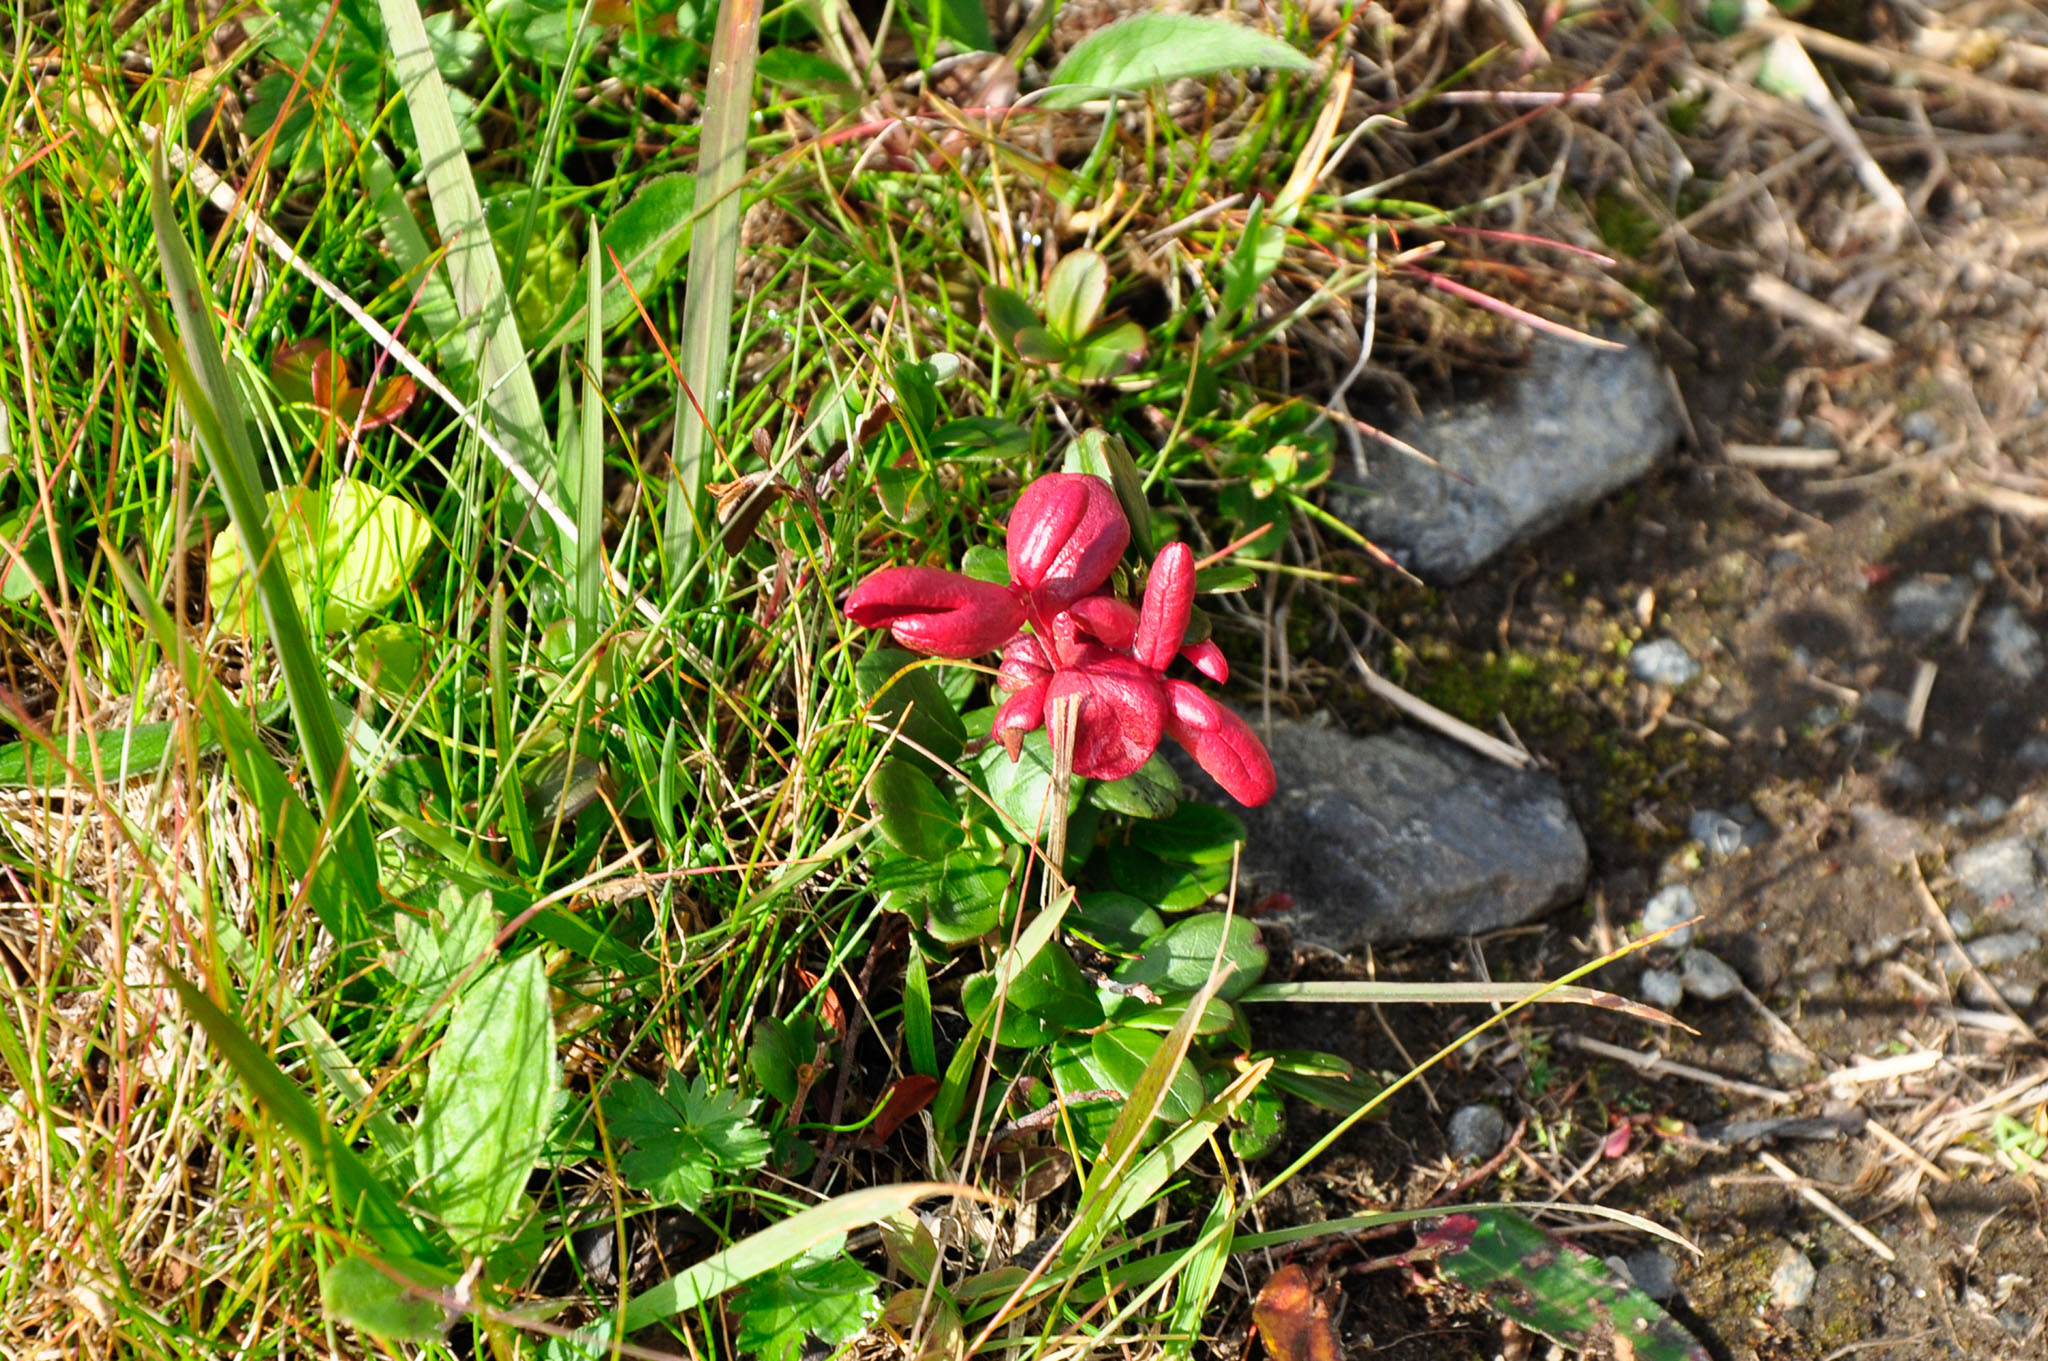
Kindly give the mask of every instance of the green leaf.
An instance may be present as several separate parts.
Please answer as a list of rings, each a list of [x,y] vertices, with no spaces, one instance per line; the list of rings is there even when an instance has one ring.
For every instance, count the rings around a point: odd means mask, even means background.
[[[1134,845],[1113,845],[1103,854],[1116,888],[1171,911],[1183,911],[1202,906],[1228,886],[1230,867],[1226,864],[1193,865],[1166,861]]]
[[[1322,1109],[1344,1116],[1350,1116],[1376,1100],[1383,1091],[1381,1084],[1368,1075],[1359,1074],[1349,1077],[1322,1076],[1283,1071],[1276,1068],[1268,1078],[1274,1089]]]
[[[882,833],[903,852],[925,861],[940,861],[963,844],[965,837],[960,810],[923,771],[903,759],[885,760],[877,769],[869,787],[869,800],[881,822]]]
[[[1225,562],[1198,571],[1196,575],[1196,591],[1203,594],[1225,594],[1242,592],[1255,586],[1258,580],[1257,569],[1235,563]]]
[[[178,740],[178,723],[153,723],[99,731],[74,731],[56,734],[50,740],[53,750],[44,748],[34,737],[0,747],[0,788],[59,788],[67,782],[66,761],[78,768],[90,781],[96,775],[112,784],[159,771]],[[197,736],[197,751],[202,755],[219,747],[218,740],[203,729]]]
[[[1173,1308],[1168,1318],[1170,1333],[1160,1349],[1164,1361],[1189,1361],[1215,1295],[1221,1284],[1230,1253],[1229,1227],[1238,1215],[1230,1182],[1225,1179],[1219,1187],[1216,1200],[1204,1222],[1195,1249],[1184,1270],[1179,1273]]]
[[[987,1202],[987,1195],[961,1184],[921,1182],[879,1186],[846,1194],[788,1217],[724,1249],[665,1282],[633,1297],[624,1308],[623,1331],[628,1334],[689,1309],[723,1292],[776,1269],[827,1243],[835,1249],[849,1231],[886,1219],[932,1196],[947,1195]]]
[[[1486,1209],[1475,1213],[1453,1214],[1419,1235],[1418,1248],[1435,1254],[1439,1274],[1481,1295],[1497,1312],[1569,1349],[1588,1354],[1615,1353],[1624,1338],[1628,1353],[1642,1361],[1706,1361],[1707,1351],[1649,1297],[1625,1283],[1600,1259],[1550,1234],[1513,1210]]]
[[[1141,13],[1098,30],[1079,42],[1050,74],[1048,94],[1039,101],[1039,108],[1070,109],[1111,90],[1137,90],[1181,79],[1202,78],[1226,71],[1260,67],[1278,71],[1308,71],[1314,69],[1310,60],[1278,38],[1245,25],[1218,18],[1172,13]]]
[[[431,639],[416,625],[401,622],[379,625],[365,630],[355,638],[351,648],[357,670],[375,695],[389,707],[396,709],[413,697],[418,686],[428,675],[427,654]]]
[[[321,1306],[332,1320],[359,1328],[374,1337],[388,1341],[438,1342],[447,1327],[448,1316],[442,1305],[408,1290],[383,1269],[360,1255],[350,1254],[322,1267],[320,1274]]]
[[[1054,774],[1049,740],[1043,728],[1026,735],[1015,762],[998,744],[985,749],[977,759],[990,798],[1005,820],[1004,832],[1015,840],[1031,840],[1043,834],[1049,813]],[[1089,783],[1077,777],[1072,780],[1071,800],[1078,804]]]
[[[400,597],[432,538],[432,526],[409,503],[346,477],[324,491],[284,490],[266,496],[268,518],[275,533],[272,551],[299,614],[326,633],[350,630]],[[209,593],[216,619],[226,631],[247,637],[259,629],[253,582],[240,533],[229,528],[215,538],[208,564]]]
[[[773,1144],[751,1117],[759,1105],[736,1094],[712,1092],[701,1074],[688,1082],[672,1071],[659,1089],[637,1074],[615,1084],[601,1100],[611,1138],[632,1145],[616,1164],[624,1182],[663,1203],[694,1211],[702,1205],[718,1173],[734,1174],[757,1168],[767,1161]]]
[[[1121,780],[1095,783],[1088,794],[1094,802],[1109,811],[1146,819],[1160,819],[1172,815],[1179,806],[1180,778],[1163,753],[1155,753],[1139,770]]]
[[[1159,1052],[1164,1037],[1156,1032],[1119,1026],[1097,1032],[1091,1039],[1091,1051],[1098,1065],[1110,1077],[1110,1085],[1128,1095],[1136,1092],[1145,1070]],[[1158,1112],[1161,1117],[1178,1122],[1192,1117],[1202,1103],[1203,1096],[1200,1078],[1184,1063],[1176,1067],[1166,1084],[1165,1098]]]
[[[1243,822],[1227,810],[1199,802],[1185,802],[1167,819],[1133,826],[1131,836],[1132,844],[1164,860],[1179,863],[1205,865],[1228,865],[1246,834]]]
[[[1058,360],[1066,376],[1078,382],[1104,382],[1130,372],[1142,362],[1146,351],[1146,332],[1134,321],[1121,321],[1094,331],[1071,347],[1071,353]]]
[[[1285,1105],[1278,1091],[1262,1085],[1248,1099],[1240,1111],[1240,1117],[1229,1133],[1232,1152],[1245,1161],[1252,1161],[1265,1155],[1277,1145],[1285,1131]]]
[[[1002,549],[986,544],[976,544],[969,547],[963,555],[961,566],[963,574],[985,582],[1000,585],[1007,585],[1009,581],[1008,557]]]
[[[959,944],[980,938],[1001,924],[1004,900],[1011,885],[1009,872],[1002,866],[986,864],[972,854],[963,852],[934,863],[906,857],[892,858],[875,871],[871,884],[885,909],[903,913],[945,944]]]
[[[1223,286],[1219,309],[1222,318],[1232,318],[1251,304],[1262,286],[1276,271],[1284,256],[1286,233],[1284,226],[1263,221],[1263,202],[1255,201],[1247,216],[1243,234],[1223,268]]]
[[[1247,919],[1207,911],[1184,918],[1148,942],[1140,956],[1120,966],[1115,975],[1119,982],[1145,985],[1162,994],[1192,992],[1207,982],[1214,967],[1233,966],[1237,969],[1218,994],[1232,1000],[1258,981],[1268,962],[1268,950],[1260,942],[1258,929]]]
[[[762,80],[769,83],[814,92],[849,95],[854,92],[853,82],[842,68],[824,56],[789,46],[777,45],[760,52],[756,66]]]
[[[1041,319],[1028,300],[1014,290],[990,284],[981,290],[981,301],[985,322],[1000,347],[1007,353],[1017,354],[1017,336],[1025,330],[1042,327]]]
[[[668,281],[689,250],[696,218],[696,178],[688,173],[660,175],[643,182],[633,196],[603,227],[599,239],[599,269],[602,280],[600,327],[607,331],[637,314],[634,297],[650,305],[656,291]],[[577,327],[587,325],[587,303],[566,316],[537,351],[541,354],[573,337]]]
[[[1090,428],[1070,443],[1064,453],[1062,470],[1069,473],[1086,473],[1100,477],[1112,485],[1131,531],[1133,548],[1141,556],[1149,556],[1153,550],[1152,521],[1143,477],[1122,440],[1098,428]]]
[[[1037,1047],[1062,1032],[1091,1029],[1104,1023],[1104,1012],[1093,985],[1082,975],[1066,948],[1053,940],[1042,947],[1015,976],[1003,1000],[1002,1023],[995,1035],[998,1043],[1011,1047]],[[962,981],[961,1004],[971,1021],[979,1022],[991,1013],[996,1001],[996,976],[992,973],[979,973]]]
[[[1107,297],[1109,278],[1108,263],[1099,252],[1086,248],[1068,252],[1053,268],[1045,284],[1045,325],[1062,340],[1076,344],[1093,329]]]
[[[754,1279],[735,1293],[731,1307],[741,1320],[734,1339],[739,1351],[755,1354],[763,1361],[799,1361],[808,1337],[814,1335],[833,1349],[857,1336],[880,1312],[876,1292],[879,1279],[844,1254],[838,1244],[826,1244],[787,1266]]]
[[[975,51],[997,51],[983,0],[910,0],[910,11],[918,20],[914,27],[921,44],[929,37],[951,38],[965,49]]]
[[[1077,901],[1070,924],[1075,931],[1104,949],[1136,954],[1150,940],[1165,929],[1165,921],[1157,911],[1140,899],[1124,893],[1106,891],[1081,894]]]
[[[800,1086],[798,1068],[816,1061],[816,1033],[809,1022],[793,1022],[774,1017],[763,1017],[755,1022],[753,1039],[748,1051],[749,1067],[760,1087],[785,1107],[796,1101]]]
[[[901,732],[931,754],[931,759],[908,747],[899,747],[896,754],[934,775],[941,772],[933,762],[957,762],[965,747],[966,728],[929,667],[917,665],[920,659],[901,649],[883,647],[870,650],[855,666],[856,685],[862,698],[870,703],[869,718],[883,727]]]
[[[390,959],[390,970],[405,992],[397,1013],[407,1028],[426,1018],[431,1011],[454,1000],[450,997],[458,982],[486,965],[500,922],[489,890],[479,890],[468,896],[451,886],[442,890],[435,910],[425,919],[403,912],[397,913],[395,926],[396,954]]]
[[[32,504],[23,506],[0,521],[0,565],[0,600],[17,604],[38,600],[41,594],[51,589],[59,574],[59,565],[70,552],[70,525],[59,518],[54,541],[40,505]]]
[[[490,969],[469,986],[454,1008],[447,1032],[431,1063],[420,1113],[416,1154],[426,1197],[458,1244],[469,1252],[482,1252],[506,1225],[544,1142],[556,1084],[548,983],[538,953]]]

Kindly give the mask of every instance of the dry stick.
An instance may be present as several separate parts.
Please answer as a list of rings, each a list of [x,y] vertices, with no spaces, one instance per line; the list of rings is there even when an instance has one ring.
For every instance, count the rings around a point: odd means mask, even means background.
[[[1572,1032],[1561,1032],[1557,1038],[1569,1047],[1630,1064],[1643,1072],[1684,1078],[1711,1087],[1753,1097],[1778,1105],[1791,1104],[1797,1099],[1790,1093],[1728,1077],[1648,1053],[1633,1050]]]
[[[1938,665],[1930,660],[1922,660],[1918,664],[1907,699],[1904,727],[1910,737],[1917,740],[1921,735],[1927,708],[1938,672]]]
[[[355,322],[381,348],[424,387],[449,405],[553,524],[573,543],[579,534],[575,522],[480,418],[475,407],[456,396],[422,360],[347,294],[304,259],[218,174],[183,148],[144,129],[146,139],[160,146],[167,158],[213,206],[257,240]],[[619,569],[608,562],[604,565],[612,587],[651,624],[661,624],[663,614],[649,601],[635,593]]]
[[[2038,119],[2048,119],[2048,97],[2033,91],[2014,88],[1932,60],[1905,53],[1882,50],[1780,18],[1767,11],[1750,21],[1752,27],[1767,34],[1791,36],[1812,52],[1889,75],[1911,73],[1931,84],[1948,88],[1951,92],[2001,106],[2011,112],[2028,114]]]
[[[1934,1177],[1945,1184],[1952,1181],[1950,1175],[1923,1155],[1914,1147],[1876,1119],[1866,1116],[1865,1129],[1882,1143],[1910,1161],[1922,1174]]]
[[[1892,359],[1896,349],[1894,342],[1887,337],[1851,319],[1837,309],[1802,292],[1791,284],[1770,275],[1756,275],[1750,282],[1746,292],[1752,300],[1790,320],[1834,339],[1865,359],[1880,362]]]
[[[1861,1244],[1886,1263],[1896,1262],[1896,1253],[1828,1197],[1769,1152],[1759,1152],[1758,1159],[1773,1175],[1793,1186],[1804,1200],[1841,1226]]]
[[[1814,471],[1835,467],[1840,461],[1841,455],[1838,449],[1737,443],[1724,444],[1724,456],[1730,464],[1752,468]]]
[[[1530,754],[1486,733],[1407,692],[1375,671],[1345,635],[1344,640],[1352,663],[1360,673],[1368,690],[1415,720],[1466,745],[1475,751],[1517,771],[1526,769],[1532,761]]]
[[[1917,901],[1935,929],[1961,962],[1967,974],[1985,994],[1993,1008],[2018,1026],[2027,1037],[2038,1042],[2040,1038],[2022,1016],[2010,1005],[1978,964],[1963,947],[1955,930],[1929,889],[1916,857],[1904,861],[1911,872]]]

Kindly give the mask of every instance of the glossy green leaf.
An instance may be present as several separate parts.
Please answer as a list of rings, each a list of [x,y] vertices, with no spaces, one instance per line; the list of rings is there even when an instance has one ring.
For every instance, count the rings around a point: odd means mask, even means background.
[[[815,1336],[833,1349],[857,1336],[880,1311],[876,1293],[879,1280],[835,1245],[828,1242],[785,1267],[754,1278],[734,1293],[730,1308],[740,1318],[734,1341],[737,1349],[765,1361],[800,1361],[809,1338]]]
[[[1108,811],[1146,819],[1158,819],[1170,816],[1179,806],[1181,785],[1179,776],[1163,753],[1156,753],[1139,770],[1121,780],[1095,783],[1090,787],[1089,798]]]
[[[856,685],[863,699],[869,701],[871,721],[892,731],[899,730],[939,762],[957,762],[965,747],[966,729],[935,675],[914,655],[896,648],[880,647],[867,652],[855,666]],[[935,775],[942,772],[923,753],[900,745],[895,754]]]
[[[877,869],[871,883],[884,908],[903,913],[943,943],[959,944],[980,938],[1001,924],[1005,899],[1010,887],[1010,874],[1003,866],[986,864],[969,853],[959,853],[937,862],[894,856]]]
[[[1278,1090],[1270,1086],[1270,1080],[1255,1090],[1240,1109],[1230,1132],[1231,1149],[1236,1156],[1247,1161],[1255,1160],[1272,1151],[1279,1143],[1285,1132],[1285,1115],[1284,1102]]]
[[[1014,977],[1003,999],[1001,1025],[996,1031],[997,1042],[1012,1047],[1031,1047],[1044,1044],[1059,1033],[1091,1029],[1104,1023],[1104,1012],[1094,987],[1080,972],[1066,948],[1055,941],[1045,944]],[[971,976],[962,983],[961,1003],[970,1019],[979,1022],[991,1013],[996,1001],[996,978],[991,972]]]
[[[1139,366],[1146,352],[1146,334],[1142,327],[1131,321],[1122,321],[1101,328],[1069,347],[1069,354],[1058,360],[1065,375],[1078,382],[1104,382],[1130,372]]]
[[[1159,1033],[1119,1025],[1096,1033],[1091,1040],[1091,1050],[1097,1062],[1110,1079],[1112,1086],[1127,1093],[1135,1092],[1145,1068],[1159,1051],[1163,1039]],[[1161,1117],[1178,1122],[1190,1118],[1202,1103],[1201,1082],[1191,1069],[1183,1064],[1174,1072],[1166,1087],[1166,1098],[1158,1111]]]
[[[760,1088],[786,1107],[795,1102],[800,1090],[799,1068],[816,1060],[816,1037],[814,1028],[809,1021],[793,1022],[775,1017],[763,1017],[756,1021],[748,1053],[749,1068]]]
[[[1255,984],[1267,965],[1268,953],[1251,921],[1207,911],[1184,918],[1150,941],[1136,960],[1128,961],[1115,972],[1118,982],[1146,985],[1159,994],[1193,992],[1208,980],[1213,969],[1225,963],[1237,969],[1219,992],[1225,999],[1234,999]]]
[[[1170,862],[1206,865],[1228,865],[1233,858],[1236,846],[1246,839],[1244,823],[1230,812],[1212,805],[1196,802],[1184,802],[1168,819],[1136,825],[1130,834],[1133,845]]]
[[[267,495],[268,517],[276,535],[273,550],[299,614],[323,632],[348,631],[397,600],[433,538],[427,519],[403,500],[346,477],[323,491],[292,489]],[[229,632],[247,636],[259,627],[253,582],[239,533],[231,528],[216,536],[208,563],[209,594],[217,621]]]
[[[600,327],[606,331],[637,315],[635,296],[651,309],[657,290],[667,283],[688,253],[696,220],[696,180],[693,175],[677,173],[652,177],[641,184],[632,198],[603,225],[599,235],[598,265],[602,280]],[[539,348],[539,353],[578,337],[579,329],[587,326],[587,302],[565,316]]]
[[[430,638],[414,624],[399,622],[380,625],[365,630],[354,639],[352,650],[356,669],[379,699],[392,709],[400,708],[411,698],[428,673],[426,661]]]
[[[1229,866],[1225,864],[1196,865],[1166,861],[1134,845],[1111,845],[1103,855],[1117,889],[1156,904],[1166,911],[1184,911],[1202,906],[1229,886]]]
[[[1110,891],[1099,891],[1080,895],[1070,915],[1070,925],[1073,930],[1105,949],[1135,954],[1149,941],[1165,929],[1165,920],[1156,910],[1142,900],[1128,894]]]
[[[556,1080],[552,1019],[547,978],[538,953],[492,967],[469,986],[455,1006],[447,1032],[430,1065],[420,1113],[416,1155],[425,1195],[456,1242],[469,1252],[482,1252],[507,1225],[546,1137]]]
[[[1037,312],[1022,295],[1010,289],[990,284],[981,290],[981,301],[985,322],[1000,347],[1007,353],[1015,355],[1018,335],[1027,329],[1042,328],[1043,324]]]
[[[902,759],[885,760],[877,769],[869,785],[869,801],[880,820],[883,834],[902,851],[924,861],[940,861],[963,844],[965,836],[959,809],[922,770]]]
[[[1043,835],[1050,812],[1054,778],[1052,753],[1046,732],[1042,728],[1027,735],[1015,761],[998,745],[989,746],[977,759],[991,801],[1005,818],[1005,833],[1013,838],[1035,840]],[[1070,799],[1076,804],[1085,795],[1088,782],[1075,776],[1070,785]]]
[[[1312,71],[1309,59],[1278,38],[1254,28],[1221,18],[1163,12],[1141,13],[1094,31],[1075,46],[1052,72],[1040,108],[1069,109],[1113,90],[1136,91],[1176,80],[1201,78],[1227,71],[1261,67],[1276,71]]]

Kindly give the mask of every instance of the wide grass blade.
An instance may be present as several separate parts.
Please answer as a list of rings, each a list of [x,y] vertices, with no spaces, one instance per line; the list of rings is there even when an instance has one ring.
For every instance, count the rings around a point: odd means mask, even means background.
[[[571,484],[577,528],[574,562],[573,594],[576,645],[579,652],[588,652],[602,633],[603,543],[603,441],[605,406],[602,385],[604,359],[602,335],[602,255],[595,223],[591,224],[588,255],[582,423],[571,441],[577,450]]]
[[[761,0],[721,0],[704,97],[706,112],[701,136],[695,202],[705,213],[691,241],[681,343],[684,392],[679,399],[672,458],[673,469],[664,535],[669,568],[678,580],[709,534],[702,503],[707,451],[712,449],[723,408],[742,209],[740,186],[746,167],[746,141],[751,122],[753,87],[761,18]]]
[[[460,313],[478,331],[482,404],[492,413],[500,433],[525,470],[552,495],[554,472],[545,418],[527,362],[518,324],[450,101],[416,0],[380,0],[394,71],[402,89],[421,154],[436,226],[446,249],[446,266]]]
[[[692,1308],[729,1289],[784,1265],[816,1246],[904,1211],[922,1200],[941,1195],[988,1201],[990,1197],[970,1186],[956,1183],[925,1182],[873,1187],[844,1195],[800,1212],[734,1244],[672,1278],[633,1297],[625,1306],[622,1332],[629,1333]]]
[[[258,605],[282,670],[289,702],[309,772],[340,857],[374,881],[376,860],[371,835],[319,660],[297,608],[281,556],[276,553],[260,473],[239,397],[212,326],[210,292],[174,218],[164,166],[158,159],[151,166],[150,214],[183,350],[163,334],[161,320],[139,295],[137,300],[184,400],[254,575]]]
[[[240,1024],[194,984],[176,972],[167,970],[168,981],[184,1006],[282,1130],[312,1155],[347,1222],[389,1257],[439,1274],[441,1284],[452,1279],[446,1254],[431,1241],[392,1191],[333,1129],[303,1091],[286,1076]]]

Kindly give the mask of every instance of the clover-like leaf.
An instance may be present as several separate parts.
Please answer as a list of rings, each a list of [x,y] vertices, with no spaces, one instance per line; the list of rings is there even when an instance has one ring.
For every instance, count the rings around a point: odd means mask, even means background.
[[[772,1142],[752,1118],[758,1102],[710,1089],[701,1074],[688,1082],[672,1071],[659,1089],[640,1076],[631,1076],[607,1092],[601,1101],[611,1137],[630,1146],[618,1159],[618,1173],[625,1182],[662,1202],[695,1211],[711,1191],[716,1175],[746,1172],[767,1162]]]
[[[347,631],[398,599],[433,538],[430,523],[406,501],[346,477],[324,491],[293,489],[270,493],[266,498],[276,551],[301,615],[322,632]],[[248,637],[259,630],[252,580],[238,533],[228,528],[215,537],[208,565],[209,594],[217,621],[230,633]]]
[[[751,1280],[732,1294],[731,1307],[741,1320],[734,1339],[739,1349],[767,1361],[799,1361],[809,1337],[815,1336],[834,1349],[860,1333],[878,1314],[877,1277],[846,1256],[835,1242],[821,1247],[785,1266]]]

